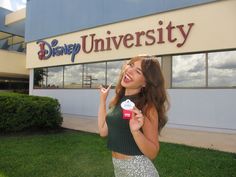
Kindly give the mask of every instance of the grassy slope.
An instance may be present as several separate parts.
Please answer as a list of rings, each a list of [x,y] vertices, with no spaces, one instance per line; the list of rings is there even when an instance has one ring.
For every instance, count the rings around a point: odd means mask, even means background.
[[[64,131],[59,133],[37,134],[28,135],[22,134],[0,137],[0,177],[113,177],[113,170],[110,153],[106,147],[106,140],[99,137],[98,135],[94,134],[79,132]],[[162,177],[236,177],[236,154],[227,153],[216,151],[166,143],[161,143],[161,151],[154,163]]]

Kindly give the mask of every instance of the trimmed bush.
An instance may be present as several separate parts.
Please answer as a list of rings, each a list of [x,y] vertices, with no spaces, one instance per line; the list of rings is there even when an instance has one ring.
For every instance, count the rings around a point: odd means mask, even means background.
[[[61,115],[59,102],[55,99],[47,97],[31,96],[23,94],[9,93],[0,93],[0,132],[15,132],[27,129],[51,129],[58,128],[61,124],[63,119]]]

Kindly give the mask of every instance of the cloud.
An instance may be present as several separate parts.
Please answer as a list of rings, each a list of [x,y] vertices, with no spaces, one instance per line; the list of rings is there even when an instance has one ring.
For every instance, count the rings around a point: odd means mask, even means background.
[[[236,61],[232,61],[232,62],[225,63],[221,65],[217,66],[215,66],[215,68],[220,69],[225,69],[236,70]]]
[[[26,0],[1,0],[0,3],[0,7],[1,7],[14,11],[21,9],[25,7],[26,7]]]
[[[222,69],[225,70],[225,69],[236,70],[236,51],[230,51],[228,52],[223,52],[209,53],[208,59],[209,67],[210,68]]]
[[[173,59],[173,72],[172,85],[178,87],[199,87],[204,86],[205,82],[205,54],[194,54],[192,55],[188,55],[174,56]]]
[[[219,61],[218,63],[216,62],[212,64],[209,65],[211,69],[212,68],[221,69],[225,69],[236,70],[236,57],[235,59],[227,60]]]
[[[181,72],[176,76],[173,75],[172,85],[176,87],[200,87],[204,86],[205,82],[205,73],[203,72],[192,73],[190,72]]]
[[[189,72],[198,72],[205,71],[205,64],[202,62],[197,62],[199,63],[195,63],[195,64],[192,68],[187,71]]]
[[[11,2],[8,0],[3,0],[1,1],[0,2],[0,7],[1,7],[11,10]]]
[[[192,54],[194,55],[189,55],[173,56],[173,72],[172,85],[178,87],[205,86],[205,54]],[[208,53],[208,85],[215,87],[215,86],[222,87],[226,86],[227,87],[236,86],[236,51],[226,51],[224,52],[220,52]]]
[[[64,72],[64,81],[68,83],[71,82],[77,83],[80,82],[82,83],[82,69],[83,71],[82,65],[73,65],[69,66],[66,66]]]

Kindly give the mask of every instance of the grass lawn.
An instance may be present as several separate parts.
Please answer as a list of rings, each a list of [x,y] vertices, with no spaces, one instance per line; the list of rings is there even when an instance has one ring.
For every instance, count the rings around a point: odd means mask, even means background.
[[[106,140],[101,138],[96,134],[63,130],[59,132],[49,133],[26,134],[24,133],[13,135],[0,135],[0,177],[113,177],[113,169],[110,152],[106,149]],[[159,172],[161,177],[236,177],[236,154],[184,146],[180,145],[165,143],[161,143],[161,149],[160,153],[154,162]]]

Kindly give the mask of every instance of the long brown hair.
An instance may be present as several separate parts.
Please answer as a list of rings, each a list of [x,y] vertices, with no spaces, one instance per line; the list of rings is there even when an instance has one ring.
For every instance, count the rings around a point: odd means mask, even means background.
[[[146,86],[142,88],[140,92],[134,101],[137,108],[142,110],[143,114],[149,118],[150,112],[154,109],[157,111],[158,115],[158,129],[159,133],[166,123],[167,121],[166,111],[167,112],[169,105],[169,104],[165,87],[164,79],[159,62],[158,63],[157,57],[151,56],[137,56],[132,58],[131,59],[128,63],[129,64],[136,62],[136,61],[141,60],[141,68],[146,82]],[[111,101],[109,105],[110,107],[115,106],[119,103],[120,99],[124,96],[125,92],[125,88],[121,85],[121,81],[123,76],[124,70],[124,66],[119,77],[115,92],[115,96]]]

